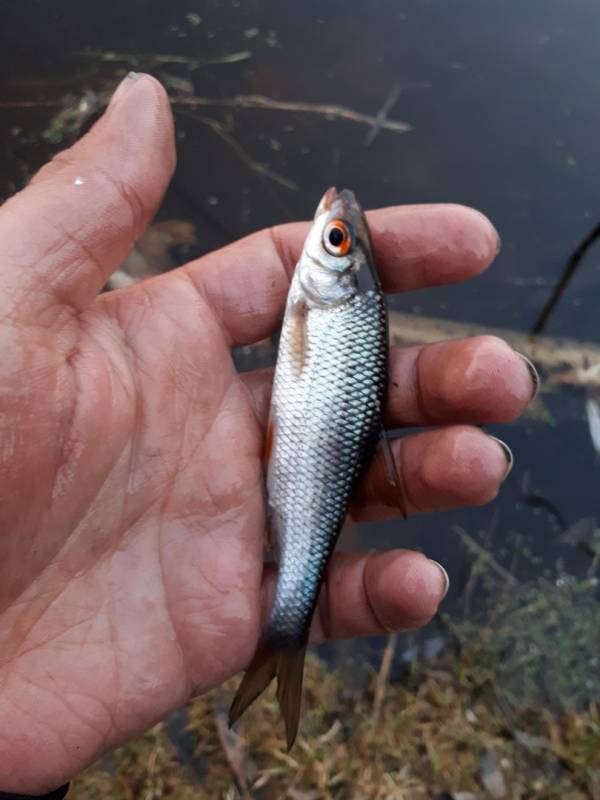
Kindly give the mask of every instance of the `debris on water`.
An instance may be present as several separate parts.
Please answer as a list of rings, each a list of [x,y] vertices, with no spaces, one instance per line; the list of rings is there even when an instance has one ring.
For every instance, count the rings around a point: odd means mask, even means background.
[[[487,564],[507,585],[514,586],[517,582],[516,578],[497,561],[491,552],[487,550],[479,544],[460,526],[456,525],[452,525],[451,530],[456,533],[465,545],[478,560]]]
[[[183,96],[194,96],[194,86],[191,80],[179,76],[164,72],[160,72],[160,77],[161,81],[166,88]]]
[[[70,95],[65,98],[63,108],[50,121],[47,127],[42,133],[42,137],[52,144],[59,144],[69,137],[77,135],[89,119],[101,109],[105,98],[91,90],[85,90],[82,95],[76,98]]]
[[[250,59],[252,55],[252,51],[246,50],[210,57],[192,57],[176,54],[154,53],[120,52],[90,49],[75,54],[103,62],[120,62],[139,67],[148,67],[158,64],[179,64],[185,66],[190,70],[205,66],[236,63]]]
[[[542,395],[562,386],[600,387],[600,348],[597,343],[544,336],[537,336],[534,340],[520,332],[507,328],[494,328],[471,323],[407,313],[391,312],[390,317],[390,332],[392,344],[401,345],[427,344],[450,338],[463,338],[490,334],[505,339],[513,348],[527,356],[543,374],[540,390]]]
[[[194,12],[190,12],[186,15],[186,19],[191,26],[197,26],[201,24],[203,20],[201,16]]]
[[[274,30],[268,30],[264,36],[264,40],[266,45],[271,48],[277,48],[281,47],[278,36],[277,32]]]
[[[365,147],[369,146],[375,139],[381,128],[381,124],[386,120],[388,115],[396,104],[401,94],[401,87],[398,85],[394,85],[376,115],[375,121],[368,132],[364,142]]]
[[[243,32],[244,37],[248,39],[252,39],[258,36],[261,30],[257,27],[248,27],[250,28],[246,28]]]
[[[232,135],[230,130],[230,126],[225,125],[218,120],[203,116],[197,118],[198,122],[208,127],[231,148],[242,162],[255,173],[261,177],[267,178],[290,190],[295,191],[298,187],[294,181],[270,168],[267,164],[258,161],[253,158]],[[189,98],[191,101],[199,99],[197,98]],[[182,102],[188,99],[184,98]]]
[[[203,97],[185,98],[179,101],[174,101],[174,105],[183,105],[191,107],[222,107],[236,110],[245,109],[261,109],[271,111],[306,114],[320,116],[329,121],[341,120],[371,126],[376,123],[376,118],[371,115],[363,113],[354,109],[336,104],[313,103],[304,101],[286,100],[275,99],[264,95],[253,95],[238,95],[227,98],[213,98]],[[412,126],[405,122],[387,118],[380,122],[380,129],[397,133],[406,133],[412,131]]]

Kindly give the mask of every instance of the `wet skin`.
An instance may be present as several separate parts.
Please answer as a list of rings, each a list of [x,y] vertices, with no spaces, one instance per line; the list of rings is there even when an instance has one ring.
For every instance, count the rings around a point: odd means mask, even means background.
[[[106,750],[147,728],[194,694],[209,689],[244,667],[252,656],[273,582],[272,572],[263,572],[262,448],[271,376],[268,371],[237,375],[229,348],[261,340],[280,324],[290,277],[309,224],[284,225],[251,236],[173,272],[111,294],[98,293],[153,216],[171,176],[175,160],[172,118],[164,90],[148,76],[124,81],[103,118],[83,140],[42,169],[27,188],[0,208],[0,241],[4,242],[0,280],[0,476],[0,790],[39,793],[62,783]],[[502,447],[472,424],[514,420],[523,410],[534,391],[530,374],[522,359],[499,339],[487,337],[392,351],[389,425],[443,426],[393,444],[410,512],[484,503],[494,498],[508,467]],[[374,555],[340,554],[333,558],[314,622],[313,641],[370,634],[423,625],[434,615],[446,585],[440,569],[423,555],[398,550]],[[480,213],[455,205],[374,210],[369,217],[385,290],[393,292],[467,279],[487,268],[497,251],[497,233]],[[376,460],[355,504],[354,516],[371,519],[397,513],[385,471]]]

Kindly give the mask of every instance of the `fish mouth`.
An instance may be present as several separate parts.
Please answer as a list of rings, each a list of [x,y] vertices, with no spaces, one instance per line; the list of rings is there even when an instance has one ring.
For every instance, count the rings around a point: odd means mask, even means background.
[[[363,210],[353,191],[346,189],[339,191],[332,185],[324,194],[317,208],[315,219],[321,215],[326,213],[329,219],[340,218],[350,223],[354,230],[357,239],[370,249],[370,239],[367,225]]]

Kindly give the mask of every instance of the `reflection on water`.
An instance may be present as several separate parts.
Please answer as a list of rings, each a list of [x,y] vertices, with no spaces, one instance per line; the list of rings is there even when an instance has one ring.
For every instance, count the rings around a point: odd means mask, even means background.
[[[442,287],[393,298],[395,312],[431,319],[433,326],[471,323],[510,330],[524,341],[532,327],[549,338],[539,340],[553,366],[540,371],[545,382],[535,414],[512,426],[489,426],[512,447],[517,462],[499,498],[486,508],[433,515],[351,531],[341,545],[418,547],[448,567],[452,586],[439,622],[446,636],[473,636],[472,626],[494,626],[493,655],[503,667],[498,676],[511,698],[532,694],[545,702],[581,702],[583,696],[598,696],[598,577],[600,565],[598,486],[600,467],[586,413],[596,403],[600,266],[597,252],[584,237],[600,220],[600,52],[597,47],[598,5],[592,0],[481,3],[477,0],[350,3],[205,2],[121,2],[118,16],[72,0],[61,6],[23,2],[4,9],[0,55],[0,134],[3,145],[0,197],[9,195],[44,160],[97,115],[115,79],[129,69],[147,69],[161,78],[172,94],[180,163],[159,218],[193,223],[179,242],[157,238],[163,259],[157,269],[217,247],[267,224],[308,216],[325,185],[351,185],[366,206],[439,201],[463,202],[486,211],[500,230],[504,249],[488,274],[464,286]],[[272,362],[275,350],[266,342],[261,349],[237,353],[241,369]],[[338,648],[338,655],[357,646],[377,654],[380,642]],[[561,303],[549,301],[557,284]],[[566,267],[568,292],[559,288]],[[561,352],[561,336],[574,340]],[[555,356],[569,351],[562,366]],[[425,641],[438,636],[429,628]]]

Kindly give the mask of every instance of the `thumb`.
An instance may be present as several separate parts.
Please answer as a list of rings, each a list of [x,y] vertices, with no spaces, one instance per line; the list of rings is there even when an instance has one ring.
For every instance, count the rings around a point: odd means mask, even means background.
[[[119,266],[153,215],[162,198],[175,166],[175,152],[172,115],[166,91],[149,75],[130,73],[117,88],[104,115],[82,139],[40,170],[27,187],[0,207],[0,239],[3,243],[3,262],[0,271],[0,296],[21,314],[35,315],[52,303],[69,305],[79,312],[91,302],[114,270]]]

